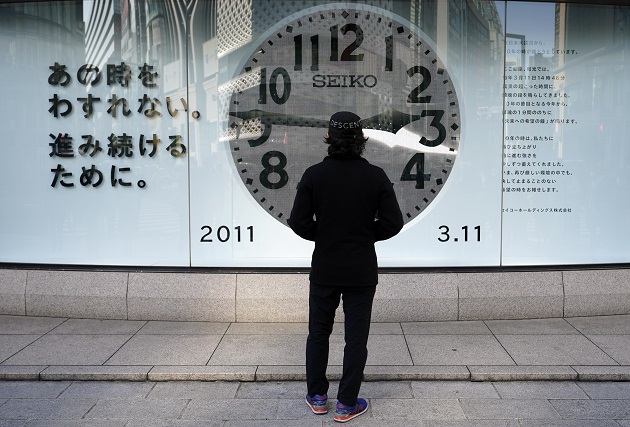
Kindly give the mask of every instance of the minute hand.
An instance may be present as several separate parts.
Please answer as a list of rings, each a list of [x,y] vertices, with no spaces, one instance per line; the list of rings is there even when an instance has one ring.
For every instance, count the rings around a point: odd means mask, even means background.
[[[362,121],[362,125],[364,129],[371,129],[385,131],[395,134],[402,128],[410,123],[411,123],[422,118],[421,115],[408,114],[394,109],[390,109],[363,120]]]
[[[244,121],[260,118],[261,123],[267,125],[280,125],[300,127],[305,127],[328,128],[328,120],[324,120],[304,117],[279,113],[266,112],[262,110],[255,109],[241,112],[230,112],[229,115],[240,118]]]

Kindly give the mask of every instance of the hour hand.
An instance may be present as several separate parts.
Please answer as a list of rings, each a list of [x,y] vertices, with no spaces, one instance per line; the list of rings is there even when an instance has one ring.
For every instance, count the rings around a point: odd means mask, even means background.
[[[395,134],[402,128],[410,123],[411,123],[422,118],[421,115],[408,114],[392,108],[376,115],[362,120],[362,125],[364,129],[371,129],[390,132],[390,133]]]

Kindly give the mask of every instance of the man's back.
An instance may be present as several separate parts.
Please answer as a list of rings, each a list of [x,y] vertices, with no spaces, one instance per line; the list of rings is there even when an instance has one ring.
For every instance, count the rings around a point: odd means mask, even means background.
[[[298,187],[296,203],[289,222],[294,231],[299,235],[315,242],[312,264],[311,281],[321,284],[347,285],[351,286],[364,285],[375,285],[377,281],[377,264],[374,242],[392,237],[402,229],[403,221],[391,183],[383,170],[371,164],[359,156],[334,156],[329,156],[322,162],[307,169]]]

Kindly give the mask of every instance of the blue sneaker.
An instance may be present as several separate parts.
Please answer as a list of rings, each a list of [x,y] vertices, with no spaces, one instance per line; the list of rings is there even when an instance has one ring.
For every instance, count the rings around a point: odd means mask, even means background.
[[[354,406],[348,406],[338,402],[336,406],[336,412],[335,410],[334,420],[338,422],[346,422],[366,412],[368,408],[368,404],[366,400],[361,398],[358,398]]]
[[[326,414],[328,411],[327,406],[327,399],[328,399],[327,395],[315,395],[312,397],[307,394],[305,400],[308,405],[314,414]]]

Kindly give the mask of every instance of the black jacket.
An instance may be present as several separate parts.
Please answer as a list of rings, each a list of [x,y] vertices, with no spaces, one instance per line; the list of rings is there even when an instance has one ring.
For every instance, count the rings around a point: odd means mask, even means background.
[[[288,223],[294,232],[301,237],[316,242],[312,258],[310,279],[314,284],[344,286],[374,286],[378,283],[377,260],[374,243],[394,236],[403,228],[403,219],[392,184],[383,170],[359,156],[349,157],[328,156],[322,162],[308,168],[301,179]]]

